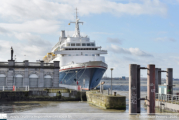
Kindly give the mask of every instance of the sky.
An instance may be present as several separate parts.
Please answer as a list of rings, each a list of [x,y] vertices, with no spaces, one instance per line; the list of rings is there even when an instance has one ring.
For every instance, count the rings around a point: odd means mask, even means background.
[[[26,59],[32,62],[43,58],[59,40],[61,30],[65,30],[67,35],[72,35],[75,28],[75,24],[68,25],[69,22],[75,20],[75,8],[78,8],[78,17],[84,24],[80,26],[81,35],[88,35],[92,41],[95,41],[97,46],[102,46],[102,49],[107,50],[109,54],[105,55],[105,60],[108,65],[108,69],[105,74],[105,76],[111,77],[110,68],[114,68],[112,75],[115,77],[129,76],[129,64],[138,64],[145,68],[149,64],[155,64],[155,67],[164,70],[168,68],[173,68],[173,78],[179,78],[179,14],[179,0],[0,0],[0,61],[6,61],[10,59],[10,48],[13,47],[17,62],[21,62]],[[142,78],[147,76],[147,70],[142,70],[141,74]],[[162,77],[166,78],[166,73],[162,73]]]

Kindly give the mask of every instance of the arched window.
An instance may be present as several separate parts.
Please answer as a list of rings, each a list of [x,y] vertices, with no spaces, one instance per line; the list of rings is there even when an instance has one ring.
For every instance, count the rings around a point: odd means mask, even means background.
[[[31,74],[29,77],[29,87],[38,87],[38,76],[35,74]]]
[[[49,75],[45,75],[44,78],[44,87],[52,87],[52,77]]]
[[[0,74],[0,86],[6,86],[6,75],[4,74]]]
[[[18,87],[23,87],[23,76],[20,74],[19,74],[15,76],[15,86]]]

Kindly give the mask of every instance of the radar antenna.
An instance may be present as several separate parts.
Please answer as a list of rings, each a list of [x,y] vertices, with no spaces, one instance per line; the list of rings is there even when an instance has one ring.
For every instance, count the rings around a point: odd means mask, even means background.
[[[78,9],[76,7],[75,11],[76,9],[76,22],[71,22],[67,25],[70,25],[70,23],[75,23],[75,35],[74,33],[73,37],[80,37],[79,23],[82,23],[83,26],[83,22],[79,22],[78,15],[77,16],[77,11]]]

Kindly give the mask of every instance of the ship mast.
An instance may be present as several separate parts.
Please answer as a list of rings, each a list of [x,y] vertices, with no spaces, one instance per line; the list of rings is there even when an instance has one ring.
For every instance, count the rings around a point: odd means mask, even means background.
[[[83,22],[79,22],[78,16],[77,13],[77,7],[76,10],[76,22],[70,22],[69,24],[70,26],[70,23],[75,23],[75,35],[74,33],[73,37],[80,37],[79,23],[82,23],[83,25]]]

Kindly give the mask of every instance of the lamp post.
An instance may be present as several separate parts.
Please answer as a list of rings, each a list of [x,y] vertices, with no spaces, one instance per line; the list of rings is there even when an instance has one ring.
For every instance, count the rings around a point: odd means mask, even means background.
[[[25,61],[26,59],[26,55],[24,55],[25,57]]]
[[[112,72],[113,68],[109,69],[111,70],[111,96],[112,94]]]
[[[77,72],[79,71],[75,71],[76,73],[76,83],[78,83],[77,80]]]

